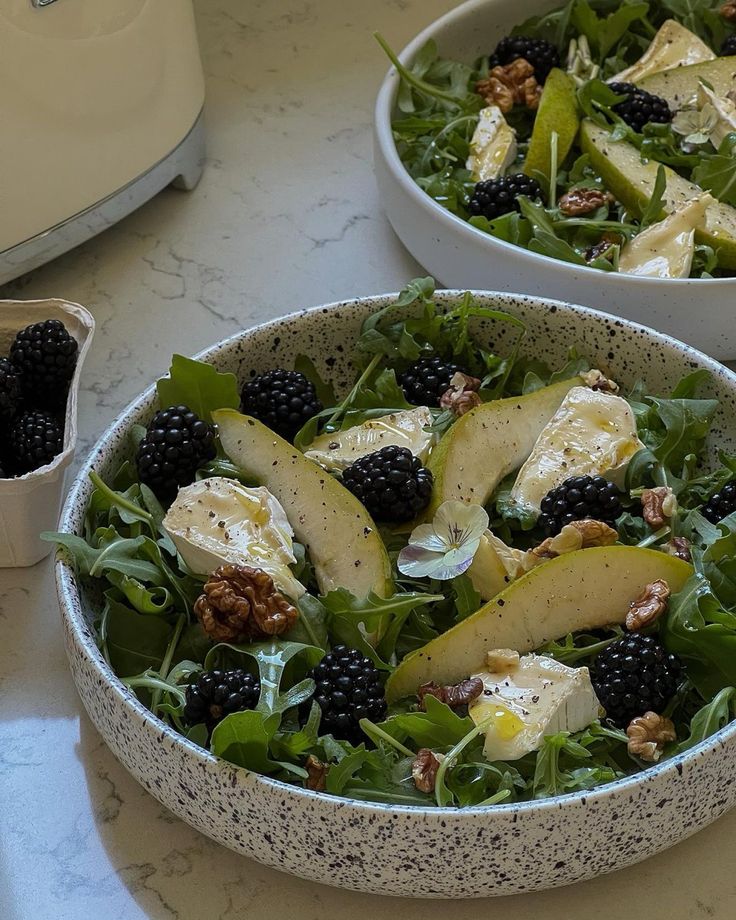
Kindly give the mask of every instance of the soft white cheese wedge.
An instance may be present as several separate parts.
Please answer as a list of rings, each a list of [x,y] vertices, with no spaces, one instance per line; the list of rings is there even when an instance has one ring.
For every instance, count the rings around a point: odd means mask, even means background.
[[[470,170],[475,181],[481,181],[496,178],[504,173],[507,168],[515,160],[517,153],[516,133],[508,124],[500,108],[492,104],[479,112],[479,120],[470,143],[470,155],[466,162],[466,168]]]
[[[571,668],[548,657],[532,654],[521,657],[516,665],[504,649],[505,655],[489,652],[489,660],[505,663],[503,668],[472,675],[483,679],[484,691],[469,707],[469,715],[477,725],[489,720],[485,735],[484,755],[490,761],[513,761],[540,747],[544,736],[562,731],[575,732],[584,729],[600,716],[601,708],[592,686],[588,668]]]
[[[710,194],[704,193],[673,212],[663,220],[649,226],[623,247],[619,260],[619,272],[645,277],[664,278],[685,278],[689,276],[694,255],[695,231],[704,221],[707,208],[716,201]]]
[[[328,471],[342,471],[361,457],[387,446],[405,447],[425,462],[436,439],[435,433],[424,430],[432,425],[432,414],[428,407],[419,407],[389,414],[342,431],[322,435],[316,438],[305,452],[305,456],[315,461]]]
[[[574,387],[569,391],[558,410],[542,431],[530,455],[520,470],[511,492],[511,501],[523,512],[539,513],[541,502],[548,491],[572,476],[608,474],[612,480],[620,483],[629,461],[643,446],[637,435],[635,418],[629,404],[621,397],[583,387]]]
[[[289,564],[296,562],[293,552],[293,531],[279,502],[265,487],[249,488],[233,480],[221,477],[211,477],[180,489],[176,499],[169,509],[163,523],[187,566],[194,574],[207,575],[225,563],[243,564],[262,569],[271,575],[277,587],[292,598],[299,598],[306,590],[289,569]]]
[[[711,89],[700,82],[698,90],[697,102],[699,109],[708,104],[712,105],[718,119],[710,134],[710,140],[717,149],[729,133],[736,132],[736,104],[729,98],[721,98]]]
[[[714,52],[696,35],[676,21],[671,19],[665,21],[640,59],[632,65],[610,78],[608,82],[636,82],[653,74],[677,67],[705,62],[716,59]]]

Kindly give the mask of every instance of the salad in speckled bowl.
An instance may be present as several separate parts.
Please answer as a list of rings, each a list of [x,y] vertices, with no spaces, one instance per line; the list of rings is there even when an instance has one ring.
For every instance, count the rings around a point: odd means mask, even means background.
[[[176,355],[169,375],[158,382],[156,413],[130,429],[131,454],[106,476],[93,470],[82,529],[49,536],[60,544],[97,600],[94,624],[97,645],[108,667],[151,713],[191,742],[239,767],[311,790],[365,801],[416,807],[487,806],[585,791],[636,774],[692,748],[730,720],[736,710],[736,583],[736,455],[705,444],[720,402],[710,396],[709,372],[697,368],[666,391],[630,374],[618,378],[614,353],[571,347],[565,361],[551,364],[525,347],[527,321],[468,292],[448,307],[428,278],[416,281],[365,318],[348,354],[352,377],[338,387],[316,351],[297,352],[287,366],[242,366],[238,375]]]
[[[382,37],[377,36],[401,77],[392,129],[399,156],[415,182],[440,205],[495,238],[568,263],[637,276],[672,279],[733,277],[736,264],[736,6],[731,0],[710,0],[688,5],[675,0],[612,3],[607,0],[570,0],[564,5],[522,21],[474,63],[441,57],[432,39],[404,67]]]

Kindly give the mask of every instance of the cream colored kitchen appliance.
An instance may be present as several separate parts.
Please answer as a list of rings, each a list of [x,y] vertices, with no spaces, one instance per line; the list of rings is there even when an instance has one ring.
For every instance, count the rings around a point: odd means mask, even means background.
[[[0,284],[56,257],[118,221],[172,182],[180,188],[192,189],[200,177],[204,153],[203,103],[204,85],[191,0],[0,0]]]

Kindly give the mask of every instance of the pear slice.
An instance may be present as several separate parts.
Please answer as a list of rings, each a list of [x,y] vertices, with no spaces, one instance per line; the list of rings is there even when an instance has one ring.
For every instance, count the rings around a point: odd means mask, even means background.
[[[562,163],[570,150],[577,134],[580,120],[576,98],[576,87],[571,77],[558,68],[553,68],[546,79],[540,100],[523,169],[524,174],[532,176],[536,170],[549,178],[551,165],[550,156],[550,144],[552,133],[556,132],[558,136],[557,147],[557,164]]]
[[[580,378],[576,377],[546,387],[524,396],[495,400],[482,404],[458,419],[442,438],[431,454],[428,466],[434,476],[433,496],[425,517],[431,519],[439,505],[446,500],[460,500],[468,503],[485,504],[505,476],[521,466],[531,452],[542,430],[552,417],[571,388],[582,383]]]
[[[236,466],[270,491],[281,504],[298,541],[304,545],[313,564],[321,594],[343,586],[360,599],[372,592],[385,597],[393,591],[390,560],[384,544],[371,517],[358,499],[317,464],[257,420],[231,409],[222,409],[212,413],[223,449]]]
[[[710,48],[696,35],[675,20],[669,19],[664,22],[639,60],[629,67],[610,78],[609,82],[629,82],[637,84],[651,75],[674,68],[693,65],[714,60],[716,56]]]
[[[717,96],[723,98],[736,89],[736,56],[715,58],[715,60],[674,68],[657,73],[640,80],[632,81],[645,90],[665,99],[673,111],[696,102],[701,80],[711,87]]]
[[[579,630],[600,628],[607,625],[624,622],[629,605],[647,583],[664,578],[673,593],[680,591],[693,571],[688,563],[660,551],[636,547],[615,545],[585,549],[562,555],[534,569],[519,579],[469,617],[403,660],[389,678],[386,686],[387,698],[392,701],[415,693],[421,684],[432,680],[441,685],[453,684],[486,668],[486,652],[505,647],[524,653],[538,649],[548,642]]]
[[[652,194],[660,164],[654,161],[642,162],[639,151],[632,145],[623,141],[614,141],[607,130],[586,119],[581,123],[580,142],[582,150],[589,155],[592,166],[601,176],[607,188],[632,212],[641,215]],[[722,202],[715,201],[707,207],[704,221],[695,231],[695,241],[706,244],[715,249],[720,267],[736,269],[736,209]],[[703,189],[680,176],[665,165],[666,187],[663,198],[663,218],[689,202],[703,195]]]

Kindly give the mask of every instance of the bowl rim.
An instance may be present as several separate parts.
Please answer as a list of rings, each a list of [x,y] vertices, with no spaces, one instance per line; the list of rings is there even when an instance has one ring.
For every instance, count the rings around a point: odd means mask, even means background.
[[[225,767],[238,772],[270,790],[336,806],[340,805],[378,814],[400,814],[428,819],[436,816],[445,819],[469,814],[511,814],[555,811],[567,804],[587,805],[674,773],[682,774],[683,766],[715,752],[724,742],[736,736],[736,719],[686,751],[637,773],[593,788],[545,798],[491,805],[457,807],[445,806],[403,805],[374,802],[310,790],[248,770],[220,758],[186,738],[144,706],[106,662],[82,613],[81,596],[75,572],[63,549],[58,548],[54,564],[58,599],[62,616],[84,654],[130,716],[139,718],[147,727],[168,738],[172,744],[181,746],[205,767]],[[540,305],[596,321],[607,320],[636,332],[645,332],[651,342],[661,348],[678,350],[718,376],[731,381],[736,393],[736,373],[698,350],[672,337],[639,323],[587,307],[549,298],[475,289],[469,289],[475,297]],[[59,522],[59,531],[76,533],[75,524],[82,521],[90,489],[89,474],[108,450],[108,445],[131,416],[155,395],[156,383],[152,384],[125,406],[106,428],[88,452],[64,503]],[[195,353],[196,360],[204,360],[236,343],[245,342],[253,333],[277,331],[284,322],[298,321],[312,314],[337,313],[345,307],[359,307],[368,302],[381,306],[398,298],[398,292],[388,292],[326,303],[295,311],[255,325],[226,337]],[[452,301],[467,292],[460,289],[442,289],[435,292],[436,299]]]
[[[727,287],[736,285],[736,278],[655,278],[600,270],[587,265],[578,265],[540,253],[535,253],[524,247],[494,237],[482,231],[440,205],[413,180],[400,158],[393,138],[392,127],[392,115],[400,81],[396,68],[392,64],[388,69],[377,94],[374,110],[374,129],[376,144],[389,171],[402,188],[427,214],[430,219],[437,220],[449,231],[456,233],[470,241],[479,242],[491,248],[498,246],[501,252],[508,251],[528,257],[534,267],[541,259],[540,271],[551,265],[562,271],[582,272],[587,276],[609,279],[600,283],[612,285],[620,283],[625,287],[656,284],[662,287],[672,284],[680,286],[708,284],[713,287]],[[403,65],[408,65],[427,41],[435,38],[444,28],[477,9],[495,5],[499,0],[468,0],[433,21],[408,42],[397,56]]]

